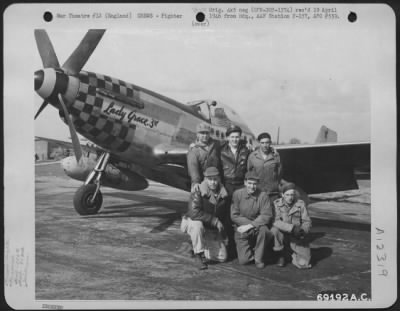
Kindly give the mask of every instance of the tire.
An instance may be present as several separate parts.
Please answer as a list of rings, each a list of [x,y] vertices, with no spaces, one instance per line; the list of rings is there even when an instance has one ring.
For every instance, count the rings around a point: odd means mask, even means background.
[[[98,191],[97,195],[93,204],[90,204],[90,200],[93,196],[96,190],[96,184],[87,184],[89,185],[84,185],[79,188],[78,189],[75,194],[73,202],[74,202],[74,207],[78,214],[83,215],[92,215],[97,214],[100,209],[102,205],[103,199],[100,190]]]

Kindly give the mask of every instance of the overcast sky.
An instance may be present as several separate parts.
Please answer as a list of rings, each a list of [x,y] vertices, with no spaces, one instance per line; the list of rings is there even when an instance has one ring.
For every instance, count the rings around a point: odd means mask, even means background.
[[[338,132],[339,142],[370,140],[370,69],[380,47],[371,46],[368,34],[368,28],[332,27],[329,23],[313,24],[302,23],[292,27],[263,27],[226,29],[222,28],[201,31],[191,28],[179,31],[166,28],[148,31],[132,27],[127,31],[108,29],[98,46],[85,66],[84,70],[106,74],[149,89],[184,103],[195,99],[211,98],[229,105],[238,113],[256,135],[264,130],[270,132],[275,139],[280,125],[280,140],[287,142],[294,137],[309,143],[313,143],[322,124]],[[48,107],[35,122],[35,135],[61,139],[66,139],[70,136],[67,126],[58,118],[58,114],[53,107]],[[61,65],[84,37],[85,31],[48,30]],[[42,66],[37,50],[34,59],[38,70]],[[35,93],[35,106],[37,110],[42,101]]]

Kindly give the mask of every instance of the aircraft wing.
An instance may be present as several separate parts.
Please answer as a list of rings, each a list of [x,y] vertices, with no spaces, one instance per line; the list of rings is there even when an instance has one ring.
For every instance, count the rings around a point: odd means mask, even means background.
[[[370,171],[370,142],[362,142],[360,143],[329,143],[310,145],[295,145],[275,146],[275,149],[279,152],[283,168],[283,179],[298,184],[303,190],[309,194],[358,189],[356,178],[355,171]]]
[[[177,146],[166,144],[160,144],[156,146],[155,146],[153,150],[154,155],[158,157],[161,163],[168,164],[174,164],[181,165],[186,167],[187,160],[186,159],[187,154],[188,150],[188,146],[187,145]]]

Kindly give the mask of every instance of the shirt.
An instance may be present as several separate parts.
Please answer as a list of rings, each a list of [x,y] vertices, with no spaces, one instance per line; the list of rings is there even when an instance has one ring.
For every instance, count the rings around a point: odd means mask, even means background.
[[[267,194],[258,190],[252,194],[248,194],[247,188],[243,188],[238,190],[234,192],[232,200],[231,211],[231,218],[234,224],[238,226],[244,225],[251,224],[255,227],[258,227],[262,225],[269,225],[273,219],[273,213],[271,203]]]

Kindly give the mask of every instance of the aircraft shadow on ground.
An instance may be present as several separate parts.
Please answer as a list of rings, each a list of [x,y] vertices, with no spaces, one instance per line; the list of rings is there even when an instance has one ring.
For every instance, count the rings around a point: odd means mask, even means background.
[[[312,266],[316,266],[318,263],[319,262],[331,256],[333,252],[332,248],[328,247],[318,247],[316,248],[311,248],[311,264]]]
[[[312,266],[315,266],[318,262],[323,260],[331,256],[333,252],[332,248],[328,247],[317,247],[315,248],[311,247],[311,262]],[[312,243],[318,239],[322,238],[327,234],[324,232],[310,232],[307,237],[308,242],[312,245]]]
[[[153,228],[151,232],[154,233],[165,231],[167,229],[187,211],[187,201],[164,199],[155,200],[158,194],[152,195],[153,194],[145,195],[136,193],[134,194],[117,192],[108,194],[107,195],[135,201],[135,203],[122,204],[106,206],[96,215],[86,216],[88,218],[113,218],[136,217],[158,217],[164,219],[160,224]],[[323,226],[324,227],[333,227],[361,231],[371,231],[371,226],[369,224],[322,219],[313,217],[313,227]],[[311,232],[310,237],[310,242],[311,242],[324,236],[325,232]],[[164,208],[175,211],[173,212],[165,213]]]
[[[311,243],[318,239],[319,239],[325,236],[327,234],[324,232],[310,232],[307,236],[307,241],[308,239],[309,243]]]
[[[134,196],[122,193],[119,193],[110,195],[121,198],[126,198],[132,200],[139,201],[139,203],[132,203],[115,205],[105,206],[103,208],[97,215],[87,216],[85,218],[120,218],[133,217],[137,218],[156,217],[163,219],[163,220],[149,232],[154,233],[158,233],[167,230],[175,221],[180,220],[182,216],[187,210],[187,202],[175,200],[154,200],[154,196],[150,196],[135,194]],[[165,208],[172,210],[175,212],[165,212]]]

